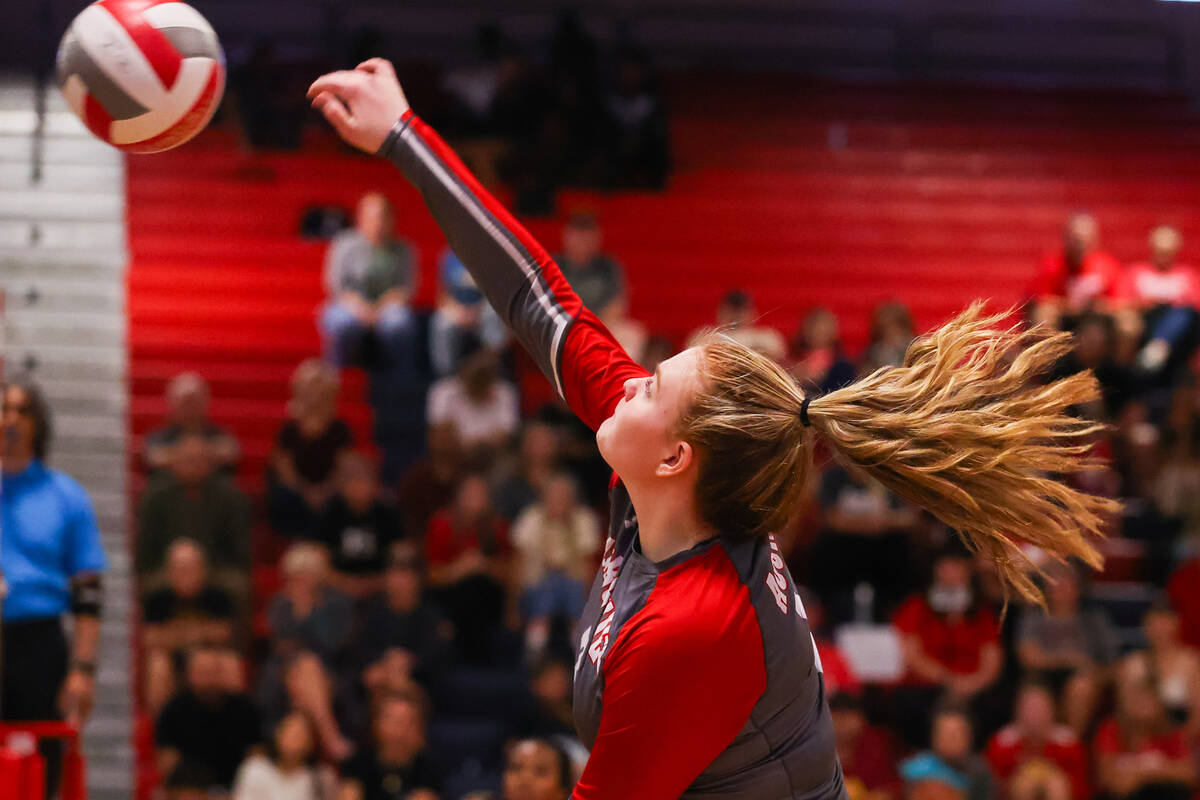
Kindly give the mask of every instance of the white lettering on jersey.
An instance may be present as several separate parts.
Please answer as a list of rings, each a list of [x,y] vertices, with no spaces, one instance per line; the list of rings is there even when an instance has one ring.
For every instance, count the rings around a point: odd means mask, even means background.
[[[810,633],[810,638],[813,646],[814,660],[817,671],[823,673],[823,666],[819,652],[815,641],[815,637]],[[799,594],[795,592],[794,597],[796,606],[799,616],[807,621],[806,612]]]
[[[615,604],[613,600],[613,590],[624,558],[615,554],[615,539],[609,538],[601,566],[602,578],[602,591],[600,600],[601,614],[588,651],[589,658],[593,664],[597,664],[606,651],[609,641],[609,636],[615,612]]]
[[[766,585],[771,592],[782,614],[788,615],[788,598],[787,581],[783,574],[784,563],[774,536],[769,534],[770,559],[772,568],[766,578]]]
[[[578,654],[575,662],[574,671],[576,678],[582,665],[583,658],[588,648],[588,644],[592,630],[590,626],[581,634]]]

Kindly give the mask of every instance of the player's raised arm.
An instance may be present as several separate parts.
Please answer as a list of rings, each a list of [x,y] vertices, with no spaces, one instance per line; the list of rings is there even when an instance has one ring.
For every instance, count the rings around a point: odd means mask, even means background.
[[[624,393],[624,382],[648,374],[628,356],[598,319],[582,303],[551,258],[532,236],[480,185],[442,139],[411,111],[390,62],[373,58],[353,70],[330,73],[316,80],[308,92],[313,104],[347,142],[363,150],[383,155],[395,163],[418,189],[450,245],[487,298],[575,412],[594,429],[610,415]]]

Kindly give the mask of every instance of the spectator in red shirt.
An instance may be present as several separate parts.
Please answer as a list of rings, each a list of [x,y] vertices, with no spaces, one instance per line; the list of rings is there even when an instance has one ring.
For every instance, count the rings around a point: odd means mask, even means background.
[[[1180,232],[1171,226],[1160,225],[1149,236],[1150,260],[1129,266],[1118,283],[1116,295],[1121,306],[1144,315],[1148,341],[1139,355],[1139,361],[1146,370],[1155,371],[1161,368],[1174,353],[1177,359],[1186,357],[1195,347],[1197,324],[1196,308],[1200,303],[1200,275],[1192,266],[1179,263],[1177,259],[1183,240]]]
[[[995,776],[1001,784],[1003,795],[1012,800],[1085,800],[1088,796],[1088,768],[1085,752],[1070,727],[1056,724],[1054,696],[1048,686],[1037,683],[1028,683],[1021,688],[1017,696],[1013,722],[993,735],[985,753]]]
[[[892,741],[887,733],[869,723],[857,696],[848,692],[840,692],[830,700],[830,704],[838,756],[841,763],[847,792],[850,800],[901,800],[902,788],[896,768],[897,761]]]
[[[506,522],[492,509],[489,484],[483,474],[473,473],[464,477],[450,506],[434,515],[427,530],[426,547],[430,584],[434,598],[446,611],[455,628],[457,645],[462,657],[470,663],[484,664],[489,662],[494,638],[502,622],[515,617],[516,612],[511,589],[511,551]]]
[[[994,613],[984,605],[974,578],[974,564],[968,553],[960,547],[944,551],[934,562],[932,582],[926,593],[911,596],[894,615],[893,623],[901,638],[906,671],[904,685],[895,692],[897,722],[911,743],[921,742],[927,725],[928,711],[943,695],[971,704],[973,712],[983,717],[983,730],[996,712],[994,699],[989,692],[1000,678],[1002,662],[998,623]]]
[[[1078,212],[1069,217],[1064,228],[1064,245],[1061,251],[1047,255],[1043,260],[1032,288],[1035,303],[1034,320],[1059,325],[1063,316],[1074,316],[1089,310],[1098,310],[1112,297],[1121,272],[1119,263],[1113,257],[1099,249],[1099,227],[1095,218],[1087,212]]]
[[[1094,742],[1097,776],[1100,788],[1112,798],[1135,798],[1139,800],[1188,800],[1196,783],[1196,768],[1181,730],[1170,722],[1153,682],[1142,677],[1125,677],[1118,684],[1116,714],[1099,727]]]

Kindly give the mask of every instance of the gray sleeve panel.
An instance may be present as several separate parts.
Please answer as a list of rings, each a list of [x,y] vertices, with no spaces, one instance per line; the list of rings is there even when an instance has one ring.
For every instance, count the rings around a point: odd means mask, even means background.
[[[398,122],[380,152],[391,160],[417,188],[447,240],[494,309],[515,334],[562,397],[561,355],[572,319],[551,290],[538,260],[531,253],[537,242],[522,240],[528,233],[514,231],[501,208],[481,191],[456,159],[452,161],[419,133],[409,117]]]

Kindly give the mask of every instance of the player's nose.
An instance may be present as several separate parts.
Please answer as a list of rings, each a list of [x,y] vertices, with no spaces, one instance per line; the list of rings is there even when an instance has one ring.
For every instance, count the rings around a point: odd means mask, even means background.
[[[636,395],[638,378],[631,378],[624,383],[624,400],[630,400]]]

